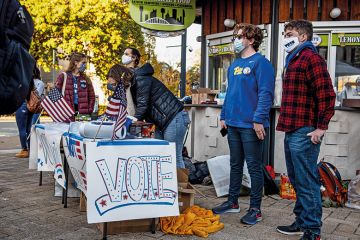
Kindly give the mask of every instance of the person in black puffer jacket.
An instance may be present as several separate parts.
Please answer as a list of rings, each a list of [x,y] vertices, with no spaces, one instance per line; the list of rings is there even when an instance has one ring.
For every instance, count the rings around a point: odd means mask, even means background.
[[[184,109],[183,105],[164,84],[154,77],[153,76],[154,70],[151,64],[147,63],[135,70],[135,75],[133,83],[130,90],[135,104],[135,113],[134,117],[141,121],[144,120],[153,123],[156,127],[155,138],[159,139],[163,139],[167,141],[176,143],[176,151],[177,167],[181,168],[185,167],[183,160],[182,153],[183,142],[187,128],[190,122],[189,115]]]

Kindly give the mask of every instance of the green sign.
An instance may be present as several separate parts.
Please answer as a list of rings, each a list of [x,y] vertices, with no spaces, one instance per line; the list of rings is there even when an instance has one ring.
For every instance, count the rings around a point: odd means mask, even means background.
[[[360,33],[336,33],[332,34],[332,45],[335,46],[360,46]]]
[[[176,31],[183,30],[190,26],[194,22],[195,18],[195,0],[130,0],[130,14],[133,20],[140,25],[145,28],[153,30],[164,31]]]
[[[229,54],[234,54],[233,48],[233,44],[231,43],[227,43],[229,44],[226,44],[210,46],[208,50],[208,54],[209,56],[213,56]]]
[[[323,47],[327,47],[328,45],[328,41],[329,35],[327,34],[313,34],[313,37],[312,42],[315,47],[319,47],[317,46]]]

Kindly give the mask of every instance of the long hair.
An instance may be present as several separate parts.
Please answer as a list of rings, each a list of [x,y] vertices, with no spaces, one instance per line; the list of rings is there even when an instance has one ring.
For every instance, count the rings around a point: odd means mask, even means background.
[[[123,82],[125,89],[129,87],[131,85],[132,79],[134,75],[132,71],[126,67],[119,64],[115,64],[115,65],[111,67],[107,75],[107,78],[111,77],[112,78],[118,83],[121,81]]]
[[[132,47],[128,47],[125,49],[130,49],[133,56],[134,54],[135,58],[135,62],[134,60],[135,66],[136,67],[139,65],[140,61],[141,55],[138,49]]]
[[[85,58],[86,60],[86,55],[81,53],[75,52],[73,52],[70,56],[70,62],[68,67],[66,71],[69,72],[73,72],[76,68],[76,62],[80,62],[81,60]]]

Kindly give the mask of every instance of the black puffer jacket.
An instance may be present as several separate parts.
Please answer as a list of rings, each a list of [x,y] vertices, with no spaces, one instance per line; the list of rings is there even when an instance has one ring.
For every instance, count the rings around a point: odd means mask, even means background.
[[[148,122],[154,123],[159,130],[162,131],[164,130],[175,116],[178,113],[183,110],[184,106],[183,105],[164,84],[157,79],[153,77],[154,70],[150,63],[146,63],[135,71],[135,76],[134,83],[131,89],[132,96],[136,107],[135,112],[135,117],[139,120],[145,120]]]

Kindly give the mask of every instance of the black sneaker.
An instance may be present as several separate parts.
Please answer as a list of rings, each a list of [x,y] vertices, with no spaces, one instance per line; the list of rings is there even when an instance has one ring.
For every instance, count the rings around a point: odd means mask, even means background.
[[[291,225],[287,226],[279,226],[277,227],[277,231],[283,234],[288,235],[302,235],[303,233],[299,227],[297,226],[295,222]]]
[[[320,235],[315,234],[310,231],[305,231],[303,235],[300,239],[301,240],[321,240]]]
[[[240,212],[240,207],[238,203],[234,203],[229,201],[227,201],[212,209],[213,213],[218,214],[220,214],[228,212]]]
[[[241,220],[242,223],[250,225],[254,225],[258,222],[262,220],[262,215],[260,210],[252,208],[248,210],[247,214],[242,217]]]

